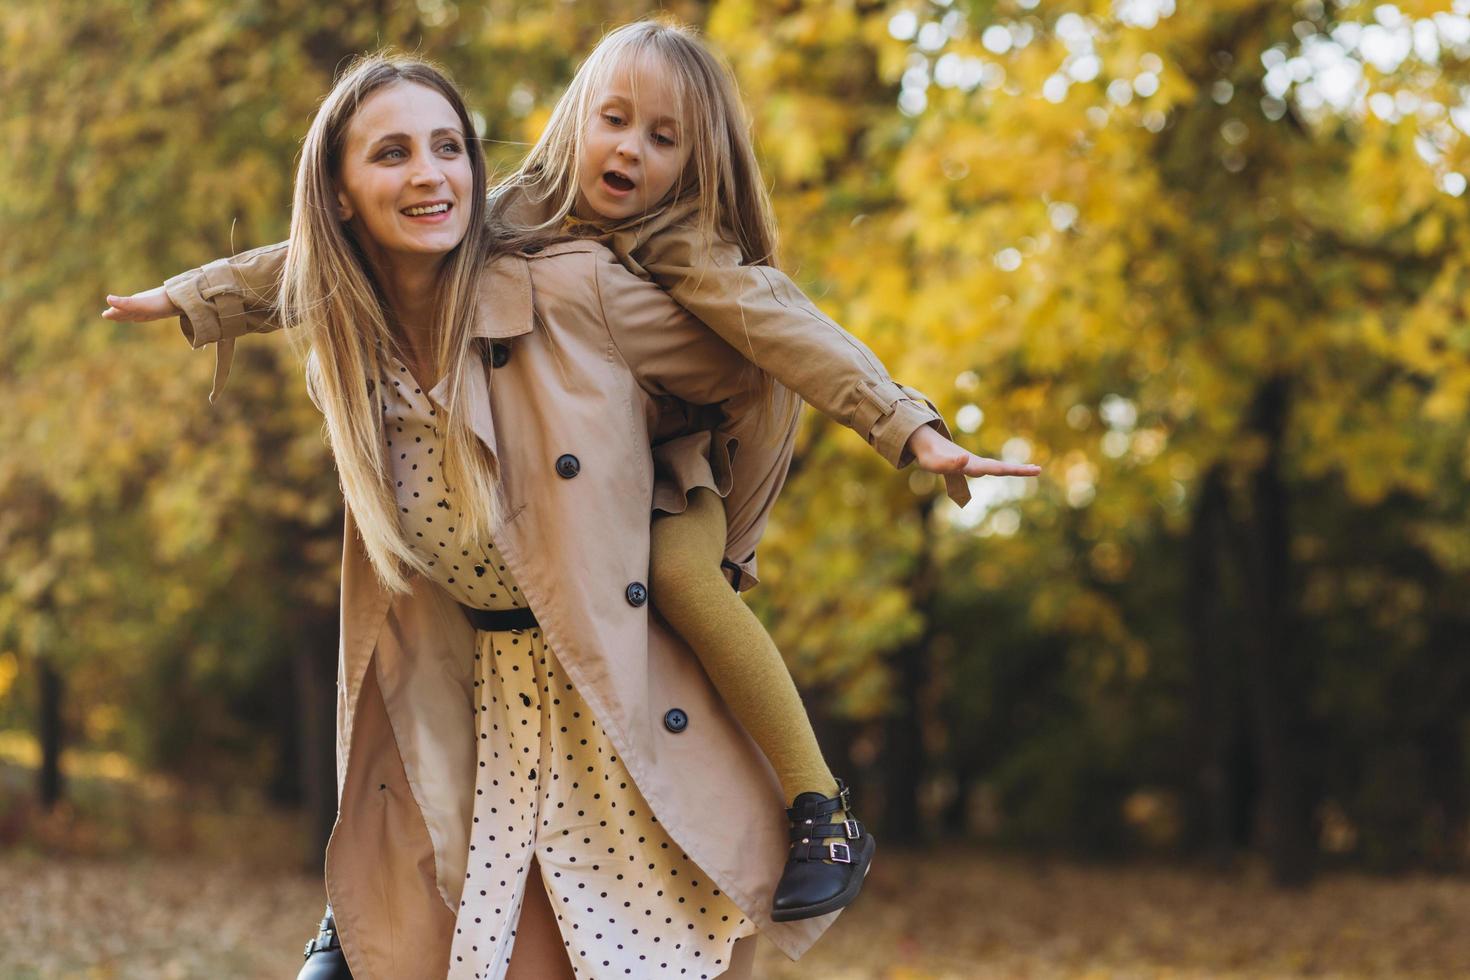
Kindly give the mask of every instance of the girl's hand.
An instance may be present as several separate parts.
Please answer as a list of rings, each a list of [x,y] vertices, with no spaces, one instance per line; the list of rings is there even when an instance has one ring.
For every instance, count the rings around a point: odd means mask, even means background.
[[[108,294],[106,298],[110,307],[100,315],[106,319],[122,322],[144,322],[182,315],[182,311],[169,299],[162,286],[128,296]]]
[[[920,469],[937,474],[962,473],[967,476],[983,476],[990,475],[1032,477],[1039,475],[1041,468],[1033,464],[1014,464],[975,455],[945,437],[929,425],[923,425],[914,431],[906,445],[907,450],[913,454],[915,463]]]

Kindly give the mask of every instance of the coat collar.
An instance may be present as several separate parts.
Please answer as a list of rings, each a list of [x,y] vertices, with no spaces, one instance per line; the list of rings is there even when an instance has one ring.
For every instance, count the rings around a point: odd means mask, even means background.
[[[479,281],[474,324],[471,329],[471,338],[481,338],[486,341],[504,340],[525,335],[534,330],[535,318],[532,283],[529,266],[531,260],[572,252],[593,250],[603,246],[587,241],[574,240],[549,245],[533,253],[501,255],[487,265]],[[492,455],[498,460],[490,397],[490,370],[470,370],[465,376],[468,386],[468,424]],[[429,392],[429,397],[441,408],[448,406],[447,374]],[[487,365],[492,352],[483,348],[479,353]]]
[[[486,268],[478,282],[475,316],[470,333],[472,347],[475,337],[490,340],[508,339],[527,334],[534,328],[531,281],[526,262],[522,257],[508,255],[495,258]],[[447,374],[429,392],[430,398],[442,408],[447,404]],[[485,391],[471,390],[472,404],[482,403]],[[470,372],[477,376],[483,372]]]
[[[478,288],[476,319],[471,331],[471,336],[498,339],[520,336],[531,331],[533,322],[532,287],[526,260],[517,255],[499,256],[489,264],[481,275]]]

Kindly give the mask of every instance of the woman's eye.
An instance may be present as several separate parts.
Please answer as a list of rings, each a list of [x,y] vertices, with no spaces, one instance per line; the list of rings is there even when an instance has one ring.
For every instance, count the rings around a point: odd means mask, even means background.
[[[404,151],[399,148],[390,148],[384,151],[380,158],[381,159],[395,159],[405,156]]]
[[[440,150],[453,153],[455,152],[459,152],[461,148],[457,142],[450,140],[440,145]]]

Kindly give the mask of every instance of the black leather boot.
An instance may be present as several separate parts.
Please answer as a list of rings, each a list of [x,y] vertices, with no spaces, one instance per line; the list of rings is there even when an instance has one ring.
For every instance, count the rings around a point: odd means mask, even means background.
[[[297,976],[297,980],[353,980],[341,947],[331,909],[328,905],[317,936],[307,942],[305,949],[306,961]]]
[[[855,899],[869,870],[877,842],[856,819],[841,820],[841,810],[851,814],[850,790],[839,777],[837,796],[825,797],[816,792],[800,793],[786,811],[791,824],[791,848],[785,868],[774,894],[772,920],[780,922],[819,916],[845,907]],[[832,814],[838,814],[838,823],[830,819]]]

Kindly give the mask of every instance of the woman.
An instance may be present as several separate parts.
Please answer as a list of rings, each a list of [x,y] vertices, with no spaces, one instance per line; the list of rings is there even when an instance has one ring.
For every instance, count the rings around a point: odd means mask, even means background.
[[[743,821],[735,794],[773,795],[770,780],[684,650],[648,622],[646,605],[651,433],[661,417],[658,392],[714,404],[734,354],[657,290],[627,273],[599,246],[576,243],[492,259],[484,230],[485,168],[467,111],[449,81],[419,63],[369,58],[345,75],[327,98],[304,144],[281,307],[293,341],[309,347],[308,387],[323,412],[346,499],[339,704],[339,816],[327,851],[326,884],[347,959],[356,977],[528,976],[620,975],[657,956],[677,975],[726,975],[734,942],[752,934],[764,881],[748,872],[740,845],[755,836],[774,854],[779,824]],[[505,612],[504,623],[477,630],[455,600],[458,586],[480,587],[479,612]],[[190,317],[188,331],[230,330],[228,297],[213,293],[226,318]],[[794,955],[822,931],[815,925],[785,933]],[[735,829],[710,833],[707,819],[734,813]],[[616,849],[619,868],[596,868],[595,853]],[[446,506],[415,510],[434,485]],[[534,950],[514,943],[522,930],[542,940]],[[562,927],[536,889],[544,879]],[[661,324],[629,337],[625,323]],[[428,481],[400,495],[416,474]]]
[[[356,977],[525,976],[747,976],[756,928],[794,960],[836,916],[774,924],[769,913],[786,837],[779,783],[682,642],[647,615],[648,524],[654,484],[649,441],[676,434],[686,414],[665,396],[738,413],[744,361],[656,287],[625,271],[602,245],[578,241],[495,255],[482,223],[486,171],[464,102],[444,76],[421,63],[375,57],[353,67],[326,99],[302,150],[281,311],[308,355],[308,389],[324,415],[346,500],[338,725],[339,814],[327,852],[326,882],[347,959]],[[168,289],[195,347],[258,329],[229,262],[171,281]],[[724,493],[695,437],[669,443],[692,448],[678,471]],[[732,541],[725,557],[739,566],[754,550],[754,540]]]

